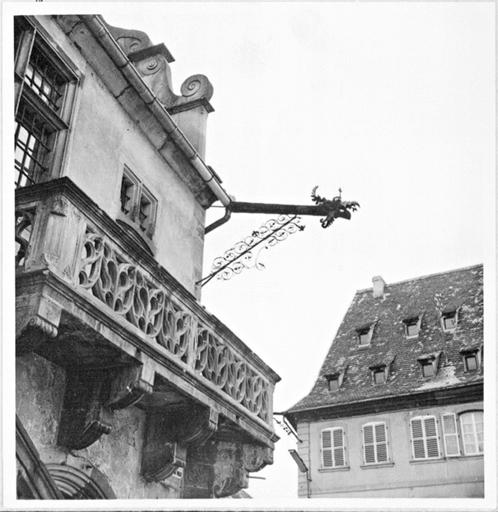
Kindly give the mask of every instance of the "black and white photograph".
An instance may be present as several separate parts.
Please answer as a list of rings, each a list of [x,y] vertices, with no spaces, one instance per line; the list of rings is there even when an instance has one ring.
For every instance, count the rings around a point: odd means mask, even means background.
[[[483,1],[327,1],[8,2],[2,2],[2,509],[14,510],[496,510],[496,3]]]

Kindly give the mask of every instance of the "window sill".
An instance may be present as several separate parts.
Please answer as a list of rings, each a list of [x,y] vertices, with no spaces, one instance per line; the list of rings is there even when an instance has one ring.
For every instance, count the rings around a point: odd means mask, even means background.
[[[447,459],[443,457],[442,457],[437,458],[417,459],[413,459],[409,460],[410,465],[411,464],[424,464],[439,463],[446,462]]]
[[[482,459],[484,455],[485,454],[476,454],[468,455],[460,454],[462,455],[454,456],[448,456],[444,459],[448,461],[455,460],[461,460],[478,459]]]
[[[360,465],[360,468],[363,469],[375,469],[379,468],[392,467],[394,466],[394,462],[392,461],[388,462],[386,462],[371,464],[366,464]]]
[[[323,473],[335,472],[340,471],[348,471],[350,470],[350,466],[341,466],[343,467],[324,468],[320,468],[319,467],[318,472]]]

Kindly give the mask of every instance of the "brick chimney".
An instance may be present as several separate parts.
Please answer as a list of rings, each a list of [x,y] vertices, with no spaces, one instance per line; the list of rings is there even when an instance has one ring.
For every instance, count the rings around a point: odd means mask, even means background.
[[[373,296],[374,298],[383,297],[385,292],[386,284],[382,277],[380,276],[375,276],[372,278],[373,288]]]

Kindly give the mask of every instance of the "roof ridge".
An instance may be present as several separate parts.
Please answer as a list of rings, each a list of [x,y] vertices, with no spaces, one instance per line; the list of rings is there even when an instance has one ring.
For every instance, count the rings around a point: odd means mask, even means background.
[[[483,267],[483,263],[478,263],[480,264],[476,264],[468,266],[450,270],[431,273],[432,274],[427,274],[417,277],[409,278],[399,281],[385,283],[387,287],[402,284],[413,281],[417,281],[441,275],[447,274],[464,271],[464,270],[468,270],[479,267]],[[372,286],[356,290],[356,294],[361,293],[372,290],[374,288]]]

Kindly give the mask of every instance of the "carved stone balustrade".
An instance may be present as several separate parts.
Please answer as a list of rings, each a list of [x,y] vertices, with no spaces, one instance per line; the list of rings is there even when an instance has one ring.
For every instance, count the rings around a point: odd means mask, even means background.
[[[185,496],[225,496],[245,486],[248,472],[257,470],[271,461],[273,445],[277,438],[272,428],[272,394],[279,377],[218,319],[210,314],[136,241],[67,178],[60,179],[16,190],[16,286],[17,290],[16,347],[19,354],[33,351],[67,369],[67,381],[58,443],[72,449],[84,448],[113,430],[114,410],[136,404],[147,411],[147,423],[143,450],[142,473],[146,480],[163,480],[176,471],[185,473]],[[210,469],[194,476],[204,465]]]

